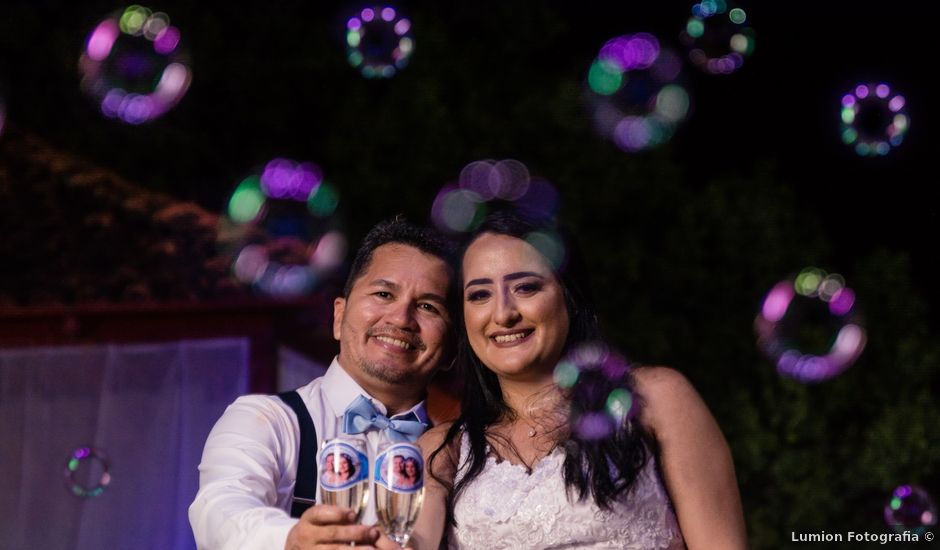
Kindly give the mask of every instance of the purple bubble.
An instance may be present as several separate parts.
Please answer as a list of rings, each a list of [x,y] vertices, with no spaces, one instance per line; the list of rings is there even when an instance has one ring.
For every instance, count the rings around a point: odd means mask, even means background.
[[[497,162],[490,172],[487,184],[489,189],[495,197],[509,201],[514,201],[525,195],[531,182],[529,170],[523,163],[512,159],[508,159]]]
[[[629,152],[638,151],[648,146],[651,140],[651,134],[649,126],[646,121],[645,117],[627,116],[620,121],[614,131],[614,142],[622,149]]]
[[[832,314],[841,317],[849,313],[853,308],[855,301],[855,294],[850,288],[844,287],[843,288],[835,292],[829,302],[829,309]]]
[[[98,25],[89,37],[86,49],[88,57],[95,61],[102,61],[109,56],[112,48],[120,32],[117,22],[113,19],[106,19]]]
[[[411,22],[407,19],[402,19],[395,23],[394,27],[394,31],[397,35],[402,36],[408,33],[411,27]]]
[[[492,200],[496,196],[494,190],[490,184],[491,174],[494,169],[495,162],[491,160],[472,161],[461,170],[458,181],[460,188],[475,192],[485,201]]]
[[[168,55],[175,51],[180,41],[181,36],[179,31],[176,27],[168,26],[161,31],[154,40],[154,50],[158,53],[164,55]]]
[[[786,312],[794,296],[794,292],[793,285],[786,281],[781,281],[769,292],[762,306],[762,314],[765,319],[774,324],[782,319]]]
[[[903,96],[897,95],[892,98],[889,102],[889,110],[895,113],[899,111],[903,108],[905,104],[905,100]]]
[[[630,68],[643,69],[650,67],[659,56],[660,52],[660,48],[658,40],[652,35],[647,33],[639,33],[630,38],[626,46],[626,50],[630,64]]]
[[[587,440],[600,440],[610,437],[613,433],[615,428],[613,420],[604,412],[587,412],[582,415],[575,421],[574,430],[580,438]]]

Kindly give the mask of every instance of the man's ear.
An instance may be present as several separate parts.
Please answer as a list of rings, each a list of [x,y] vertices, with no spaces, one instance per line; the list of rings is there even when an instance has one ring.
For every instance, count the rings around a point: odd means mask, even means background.
[[[341,337],[341,329],[344,313],[345,311],[346,299],[342,297],[337,297],[334,301],[333,335],[335,340],[339,341]]]

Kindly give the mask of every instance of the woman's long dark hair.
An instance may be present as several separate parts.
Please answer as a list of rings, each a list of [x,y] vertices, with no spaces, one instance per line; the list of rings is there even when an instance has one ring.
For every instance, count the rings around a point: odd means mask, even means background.
[[[430,456],[428,469],[432,476],[450,490],[447,506],[447,516],[450,523],[456,524],[453,515],[453,504],[466,486],[483,471],[487,458],[487,428],[501,421],[514,418],[515,414],[505,401],[496,375],[483,365],[470,346],[463,320],[461,299],[461,310],[457,316],[458,346],[457,363],[462,371],[464,386],[460,415],[447,432],[442,443]],[[581,502],[590,495],[600,508],[609,509],[613,501],[630,489],[647,459],[647,445],[652,442],[638,423],[628,420],[616,428],[611,436],[599,439],[581,437],[577,430],[566,431],[567,439],[558,442],[565,450],[563,474],[569,497],[573,491]],[[565,352],[579,345],[599,341],[599,330],[584,261],[570,238],[564,244],[564,261],[556,266],[543,250],[539,250],[549,261],[563,289],[569,320],[569,329],[565,346]],[[561,235],[555,228],[548,228],[509,212],[497,212],[487,217],[468,239],[459,257],[461,261],[468,247],[481,235],[491,233],[526,239],[536,233]],[[634,389],[632,376],[625,370],[619,379],[611,380],[604,376],[594,376],[587,391],[579,391],[580,383],[568,395],[572,410],[596,410],[596,395],[608,396],[615,388]],[[467,469],[461,480],[455,485],[452,479],[440,479],[432,466],[446,448],[457,470],[462,467]],[[468,464],[458,464],[459,435],[466,430],[470,444]],[[459,265],[458,290],[463,287],[463,269]]]

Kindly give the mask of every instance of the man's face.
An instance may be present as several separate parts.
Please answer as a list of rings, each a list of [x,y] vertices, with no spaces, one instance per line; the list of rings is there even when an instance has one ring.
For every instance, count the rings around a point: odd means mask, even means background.
[[[404,244],[390,243],[375,248],[369,266],[354,283],[348,298],[337,298],[334,304],[334,337],[340,341],[339,363],[367,391],[373,388],[388,390],[391,386],[421,392],[447,351],[452,317],[446,307],[446,298],[452,279],[451,270],[443,260]]]

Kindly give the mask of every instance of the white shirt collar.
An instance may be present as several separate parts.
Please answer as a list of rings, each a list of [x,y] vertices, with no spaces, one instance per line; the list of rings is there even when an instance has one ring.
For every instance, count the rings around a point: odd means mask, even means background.
[[[333,360],[323,378],[323,392],[336,418],[343,416],[347,407],[360,395],[370,399],[377,410],[387,416],[387,408],[384,403],[373,397],[360,386],[339,363],[337,355]],[[421,400],[410,409],[392,417],[396,418],[413,412],[422,423],[429,424],[425,400]]]

